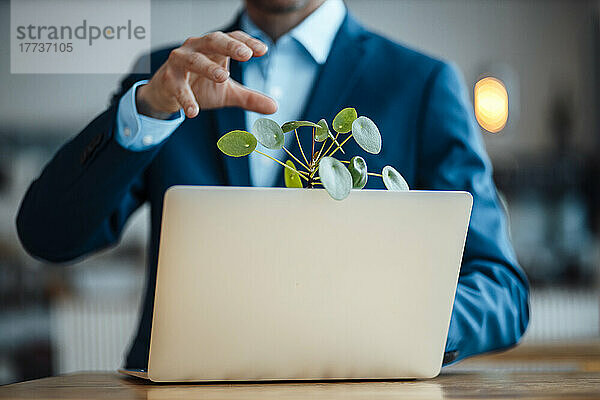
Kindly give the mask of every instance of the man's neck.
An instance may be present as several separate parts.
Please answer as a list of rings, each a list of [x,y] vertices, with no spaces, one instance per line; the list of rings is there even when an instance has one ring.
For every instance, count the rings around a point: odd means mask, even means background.
[[[275,42],[281,37],[298,25],[326,0],[310,0],[304,8],[284,13],[273,13],[253,6],[250,2],[246,3],[246,8],[248,15],[255,25],[268,35]]]

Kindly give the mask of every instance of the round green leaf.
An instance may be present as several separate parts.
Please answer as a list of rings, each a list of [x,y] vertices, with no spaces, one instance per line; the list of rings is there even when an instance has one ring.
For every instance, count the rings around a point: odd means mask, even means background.
[[[234,157],[240,157],[245,156],[253,152],[257,145],[257,139],[250,132],[239,130],[235,130],[227,133],[220,138],[217,143],[217,147],[226,155]]]
[[[349,161],[348,169],[352,177],[352,187],[355,189],[360,189],[364,188],[367,182],[368,178],[368,174],[366,161],[360,156],[355,156]]]
[[[332,198],[336,200],[342,200],[348,196],[352,187],[352,176],[346,167],[338,160],[332,157],[323,157],[319,163],[319,176],[324,187]]]
[[[294,172],[287,168],[284,168],[284,172],[285,186],[289,188],[301,188],[303,187],[301,179],[298,172]],[[286,163],[287,165],[296,170],[296,168],[294,164],[291,160],[287,160]]]
[[[259,142],[265,147],[273,150],[282,148],[284,144],[284,135],[280,126],[273,120],[266,118],[260,118],[255,121],[252,132]]]
[[[309,121],[291,121],[284,123],[281,127],[282,131],[285,133],[292,131],[300,127],[307,126],[313,127],[315,128],[319,128],[319,125]]]
[[[355,140],[362,149],[373,154],[377,154],[381,151],[382,143],[381,135],[375,123],[367,117],[361,116],[353,121],[352,126],[352,133]]]
[[[394,168],[390,166],[385,166],[382,171],[383,180],[384,184],[388,190],[393,191],[408,191],[409,187],[406,181],[398,171]]]
[[[332,136],[329,130],[327,123],[325,119],[322,119],[317,123],[318,127],[315,131],[315,140],[318,142],[322,142],[326,140],[328,136]]]
[[[353,108],[344,108],[334,118],[332,126],[335,131],[342,134],[350,132],[352,129],[352,125],[353,121],[357,118],[357,111]]]

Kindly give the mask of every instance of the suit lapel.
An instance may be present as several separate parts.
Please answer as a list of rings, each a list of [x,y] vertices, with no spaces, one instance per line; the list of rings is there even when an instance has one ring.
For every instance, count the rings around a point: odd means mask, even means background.
[[[365,49],[364,38],[364,30],[354,17],[348,13],[337,34],[326,62],[321,68],[305,107],[301,119],[316,122],[322,118],[326,118],[331,130],[331,124],[334,117],[339,110],[345,107],[353,107],[345,102],[367,64],[369,57]],[[301,144],[308,158],[312,147],[312,138],[309,129],[303,128],[300,137]],[[298,144],[294,140],[290,149],[295,155],[299,154]],[[284,185],[282,168],[279,172],[278,183]],[[315,151],[318,151],[320,145],[317,146]]]

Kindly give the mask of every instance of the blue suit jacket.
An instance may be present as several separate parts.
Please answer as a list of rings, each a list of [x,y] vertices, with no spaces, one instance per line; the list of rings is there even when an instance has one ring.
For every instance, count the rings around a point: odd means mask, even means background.
[[[330,123],[338,110],[350,106],[374,120],[382,131],[383,151],[377,156],[363,153],[352,141],[347,146],[348,154],[362,154],[371,169],[377,171],[387,164],[395,166],[414,189],[465,190],[474,194],[474,204],[446,348],[449,361],[516,344],[528,324],[528,282],[517,262],[507,234],[506,220],[498,200],[490,163],[483,147],[480,133],[475,123],[464,85],[454,67],[396,44],[365,29],[349,14],[336,37],[327,62],[323,66],[301,119],[317,121],[324,116]],[[121,147],[114,139],[117,104],[123,93],[135,82],[150,76],[132,75],[124,80],[110,107],[89,124],[83,131],[60,149],[25,195],[17,219],[18,234],[29,254],[53,262],[69,261],[116,243],[129,216],[145,201],[151,205],[151,232],[145,301],[138,331],[127,358],[126,367],[145,368],[147,363],[155,284],[158,247],[164,192],[173,184],[250,186],[248,159],[223,156],[216,148],[216,140],[227,131],[244,127],[244,112],[237,108],[202,111],[197,118],[186,120],[164,143],[148,151],[134,152]],[[168,49],[153,53],[151,63],[154,72],[170,54]],[[232,61],[231,74],[234,79],[241,80],[240,65]],[[366,188],[383,189],[381,180],[371,179]],[[278,182],[283,186],[282,171]]]

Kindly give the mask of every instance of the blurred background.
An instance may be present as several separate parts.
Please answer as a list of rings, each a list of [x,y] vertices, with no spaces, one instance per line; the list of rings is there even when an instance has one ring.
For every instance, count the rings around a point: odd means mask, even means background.
[[[599,213],[600,137],[600,0],[345,0],[350,10],[371,29],[435,56],[456,62],[463,72],[487,147],[495,167],[495,178],[510,214],[511,233],[518,256],[532,283],[531,324],[524,341],[528,343],[589,341],[600,339],[600,217]],[[10,1],[0,1],[0,384],[79,370],[105,370],[118,368],[136,325],[144,277],[148,211],[142,208],[132,219],[119,246],[68,266],[48,265],[30,258],[18,243],[14,222],[19,203],[31,180],[35,178],[55,151],[105,108],[121,77],[117,75],[10,75]],[[152,0],[151,38],[155,48],[225,26],[240,8],[241,0]]]

